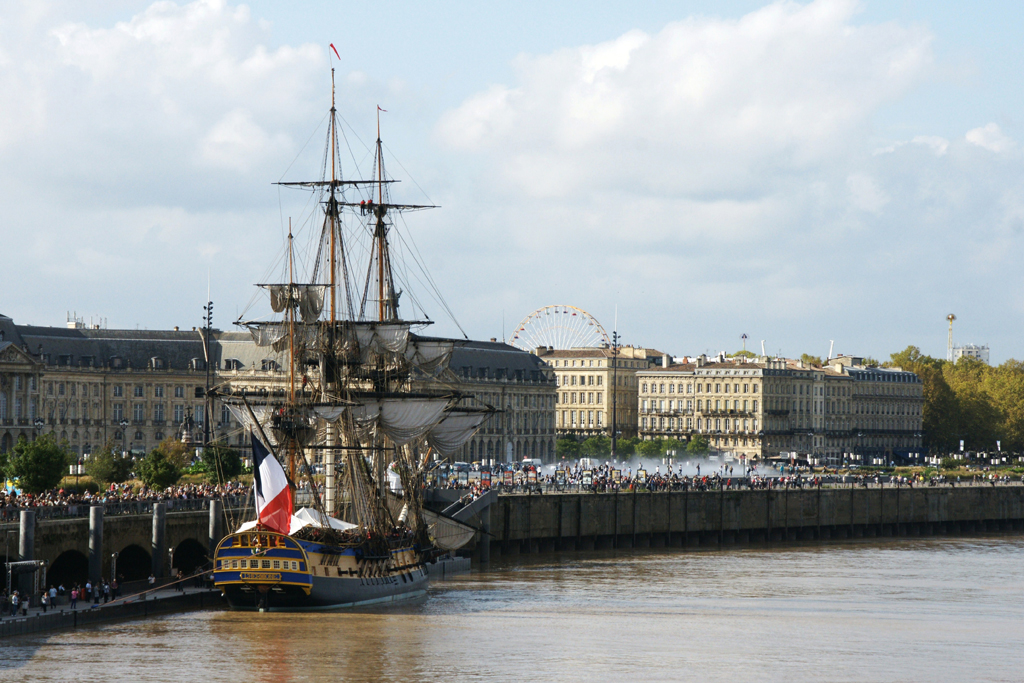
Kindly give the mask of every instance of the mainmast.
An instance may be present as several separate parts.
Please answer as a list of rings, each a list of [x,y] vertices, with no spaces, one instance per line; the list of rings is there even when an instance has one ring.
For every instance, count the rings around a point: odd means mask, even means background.
[[[330,270],[329,280],[330,290],[330,319],[332,330],[336,319],[336,285],[335,281],[336,265],[336,247],[335,243],[337,208],[335,196],[336,170],[336,129],[335,116],[336,118],[334,69],[333,66],[331,70],[332,78],[332,97],[330,113],[330,135],[331,173],[330,196],[328,208],[330,228],[329,264]]]

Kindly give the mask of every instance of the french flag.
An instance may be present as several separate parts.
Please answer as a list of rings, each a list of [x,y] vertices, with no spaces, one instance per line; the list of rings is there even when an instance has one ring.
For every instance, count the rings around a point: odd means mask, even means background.
[[[285,472],[276,459],[254,434],[252,437],[254,485],[258,519],[261,524],[276,532],[284,534],[289,534],[293,505],[292,495]]]

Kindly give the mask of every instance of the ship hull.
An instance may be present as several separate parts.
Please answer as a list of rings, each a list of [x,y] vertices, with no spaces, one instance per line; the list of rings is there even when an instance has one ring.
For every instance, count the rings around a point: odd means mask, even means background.
[[[308,594],[297,586],[269,586],[266,591],[260,591],[260,584],[235,584],[223,587],[223,592],[231,609],[255,611],[312,611],[353,608],[386,604],[416,599],[425,595],[429,584],[426,569],[420,568],[405,575],[407,579],[394,581],[392,577],[373,579],[339,578],[314,578]]]
[[[213,579],[233,610],[304,611],[339,609],[386,604],[425,596],[430,576],[413,547],[395,547],[388,556],[367,557],[358,548],[334,546],[297,539],[290,536],[263,531],[232,534],[221,541],[215,553]]]

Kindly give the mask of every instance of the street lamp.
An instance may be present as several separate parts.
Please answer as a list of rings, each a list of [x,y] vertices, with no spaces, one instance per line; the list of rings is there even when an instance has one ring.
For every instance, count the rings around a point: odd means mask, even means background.
[[[111,582],[113,583],[116,579],[116,568],[117,560],[119,556],[119,552],[114,552],[111,556]]]
[[[612,364],[613,368],[612,385],[612,412],[611,429],[612,433],[611,438],[611,455],[614,460],[617,455],[617,398],[618,390],[617,377],[619,340],[619,336],[617,330],[613,330],[612,341]]]
[[[122,419],[119,424],[121,428],[122,432],[122,456],[127,458],[127,430],[129,423],[127,419]]]

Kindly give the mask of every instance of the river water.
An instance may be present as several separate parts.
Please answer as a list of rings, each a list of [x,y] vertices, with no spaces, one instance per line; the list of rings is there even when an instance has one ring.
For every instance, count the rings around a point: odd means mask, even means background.
[[[243,681],[247,683],[315,681],[601,681],[731,681],[1024,681],[1024,537],[1005,536],[964,539],[893,540],[770,548],[532,556],[434,584],[428,598],[414,605],[360,613],[284,614],[201,612],[21,639],[0,646],[0,680],[53,681]]]

